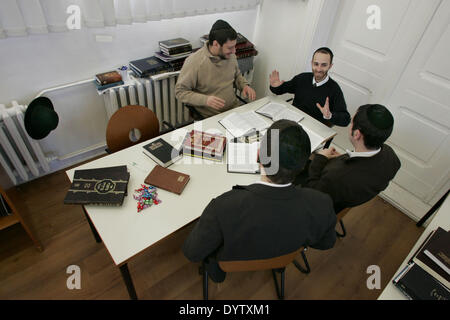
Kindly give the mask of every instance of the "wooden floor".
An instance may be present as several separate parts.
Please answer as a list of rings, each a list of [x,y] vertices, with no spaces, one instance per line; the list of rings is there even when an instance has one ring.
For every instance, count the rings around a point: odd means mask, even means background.
[[[0,299],[128,299],[128,294],[119,270],[114,264],[103,244],[96,243],[80,206],[63,206],[63,199],[69,186],[65,173],[61,171],[20,186],[25,203],[29,209],[25,217],[44,246],[44,252],[38,252],[19,223],[0,232]],[[380,198],[376,198],[364,205],[351,210],[344,219],[347,232],[346,238],[336,240],[335,248],[325,251],[309,249],[307,255],[312,271],[307,275],[300,273],[292,264],[286,268],[286,299],[376,299],[393,275],[424,229],[416,228],[415,222]],[[202,299],[202,283],[198,271],[198,264],[189,262],[183,255],[180,249],[184,240],[192,228],[191,224],[134,258],[128,265],[139,299]],[[223,283],[215,284],[210,281],[210,299],[276,299],[276,293],[270,271],[261,271],[229,274]],[[81,290],[68,290],[66,283],[69,276],[66,272],[69,265],[78,265],[81,270]],[[367,268],[372,265],[379,265],[381,272],[381,289],[368,290],[366,283],[368,278]]]

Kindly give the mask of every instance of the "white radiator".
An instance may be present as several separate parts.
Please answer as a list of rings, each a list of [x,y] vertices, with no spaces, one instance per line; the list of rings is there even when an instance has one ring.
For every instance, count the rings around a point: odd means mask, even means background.
[[[12,107],[6,108],[4,104],[0,104],[0,163],[8,175],[12,182],[16,185],[30,180],[50,171],[48,160],[46,159],[38,142],[27,135],[24,125],[24,113],[27,107],[18,105],[16,101],[12,101]]]
[[[189,114],[188,109],[183,107],[182,103],[175,98],[175,84],[180,72],[171,72],[153,76],[149,79],[138,79],[131,76],[130,85],[126,85],[116,88],[112,88],[103,92],[103,96],[108,119],[121,107],[128,105],[141,105],[147,107],[155,113],[159,121],[161,131],[163,128],[162,121],[166,121],[174,126],[178,125],[189,120]]]

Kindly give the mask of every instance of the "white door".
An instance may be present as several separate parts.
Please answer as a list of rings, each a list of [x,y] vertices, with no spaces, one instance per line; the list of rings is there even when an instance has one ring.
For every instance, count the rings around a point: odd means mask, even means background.
[[[386,105],[394,115],[395,120],[394,131],[388,142],[396,151],[402,162],[402,167],[383,196],[415,218],[420,218],[439,198],[449,187],[450,141],[449,137],[450,117],[450,31],[449,27],[450,13],[450,1],[424,0],[343,0],[338,10],[333,31],[329,41],[330,46],[335,53],[335,58],[332,76],[341,86],[346,99],[349,111],[353,115],[359,105],[370,103],[380,103]],[[339,134],[334,142],[340,147],[350,148],[347,136],[347,128],[337,128]],[[373,5],[379,7],[380,29],[368,28],[367,20],[376,19]]]

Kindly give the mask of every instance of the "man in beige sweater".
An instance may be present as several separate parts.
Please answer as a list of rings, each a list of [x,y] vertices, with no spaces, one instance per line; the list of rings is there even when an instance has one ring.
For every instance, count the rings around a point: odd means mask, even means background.
[[[187,58],[181,70],[175,89],[176,96],[179,101],[194,106],[201,115],[206,118],[236,107],[240,104],[235,94],[234,87],[242,92],[243,96],[253,100],[256,98],[256,94],[242,75],[239,69],[235,53],[237,34],[235,30],[226,22],[222,20],[218,20],[213,25],[209,35],[209,39],[202,48]]]

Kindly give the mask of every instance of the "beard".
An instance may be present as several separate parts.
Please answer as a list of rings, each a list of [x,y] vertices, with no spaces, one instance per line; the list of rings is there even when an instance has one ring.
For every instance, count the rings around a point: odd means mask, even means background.
[[[324,73],[318,72],[313,72],[315,78],[317,78],[316,81],[317,79],[321,80],[325,79],[327,75],[327,72],[322,72]]]

